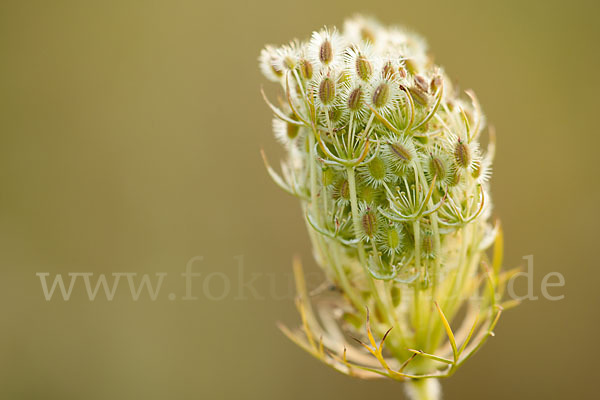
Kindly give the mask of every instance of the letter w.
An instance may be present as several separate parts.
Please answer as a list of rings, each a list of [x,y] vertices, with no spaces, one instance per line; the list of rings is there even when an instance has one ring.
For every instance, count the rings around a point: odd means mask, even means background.
[[[167,273],[158,273],[154,274],[158,277],[158,281],[154,290],[150,282],[150,278],[148,274],[143,274],[142,277],[141,282],[136,290],[133,278],[138,274],[134,273],[127,273],[126,275],[128,280],[129,286],[133,300],[137,302],[143,289],[145,285],[152,301],[155,301],[157,297],[161,287],[163,280]]]
[[[35,273],[40,279],[41,284],[43,293],[46,301],[50,301],[52,298],[56,288],[58,286],[60,289],[64,301],[68,301],[71,295],[77,276],[81,274],[75,273],[69,273],[68,275],[71,277],[68,290],[66,288],[63,281],[61,274],[57,274],[55,278],[49,291],[46,279],[50,274],[48,273]]]
[[[82,275],[87,293],[90,301],[94,301],[99,291],[101,286],[102,286],[105,294],[108,301],[112,301],[114,297],[121,276],[126,274],[120,273],[112,273],[112,276],[115,277],[111,288],[110,289],[105,274],[100,274],[93,290],[91,285],[90,278],[94,273],[86,273]]]

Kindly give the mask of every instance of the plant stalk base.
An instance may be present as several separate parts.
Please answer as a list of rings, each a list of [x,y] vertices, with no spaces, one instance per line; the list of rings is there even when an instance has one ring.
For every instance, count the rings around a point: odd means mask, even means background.
[[[406,383],[405,389],[409,399],[414,400],[441,400],[441,385],[437,379],[419,379],[417,380],[412,380]]]

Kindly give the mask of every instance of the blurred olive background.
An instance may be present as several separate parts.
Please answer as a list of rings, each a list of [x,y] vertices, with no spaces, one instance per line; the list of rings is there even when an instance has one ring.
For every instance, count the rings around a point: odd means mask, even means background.
[[[276,321],[298,324],[289,286],[292,254],[300,254],[309,272],[316,273],[297,200],[280,191],[268,178],[258,152],[262,146],[273,162],[283,154],[270,133],[271,114],[259,96],[260,85],[270,86],[259,74],[256,60],[262,45],[305,37],[325,24],[341,26],[343,19],[359,11],[376,16],[385,23],[401,23],[425,35],[436,58],[461,87],[474,89],[499,136],[493,183],[495,212],[504,222],[507,267],[523,264],[522,256],[535,255],[534,294],[541,297],[542,276],[555,270],[565,275],[566,287],[549,289],[552,295],[566,295],[562,301],[528,301],[504,315],[492,340],[452,378],[443,382],[446,399],[545,399],[596,398],[600,290],[596,240],[599,219],[598,158],[598,47],[597,2],[447,1],[244,2],[168,1],[1,1],[0,12],[0,399],[330,399],[403,398],[403,388],[397,382],[353,380],[325,367],[293,345],[275,328]],[[133,302],[124,277],[112,303],[101,292],[95,301],[89,301],[79,280],[69,301],[45,301],[36,272],[65,275],[69,272],[167,274],[156,302],[145,293]],[[205,257],[194,265],[193,293],[197,300],[180,300],[186,292],[181,274],[193,256]],[[244,283],[257,273],[256,294],[245,287],[240,300],[238,256],[243,256]],[[222,276],[229,277],[229,294]],[[526,291],[524,280],[516,289]]]

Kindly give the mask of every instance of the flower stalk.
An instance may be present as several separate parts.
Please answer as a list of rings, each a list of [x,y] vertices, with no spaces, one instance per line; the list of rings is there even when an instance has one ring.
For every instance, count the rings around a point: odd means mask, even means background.
[[[407,396],[412,400],[438,400],[441,398],[441,394],[439,381],[435,379],[430,379],[428,380],[422,379],[420,380],[414,380],[406,382],[406,388]]]

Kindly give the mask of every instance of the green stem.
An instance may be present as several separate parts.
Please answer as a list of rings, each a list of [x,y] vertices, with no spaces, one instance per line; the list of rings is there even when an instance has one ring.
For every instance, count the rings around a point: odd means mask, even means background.
[[[383,303],[380,295],[367,267],[367,258],[366,256],[363,242],[359,241],[357,244],[360,262],[363,268],[364,272],[369,288],[375,299],[377,306],[385,318],[385,322],[389,324],[390,320],[388,316],[385,312],[386,308]],[[348,167],[347,170],[351,205],[352,217],[356,238],[359,238],[361,229],[360,220],[358,212],[358,204],[356,186],[355,173],[353,167]]]
[[[417,380],[412,380],[406,383],[407,386],[406,389],[408,396],[411,400],[437,400],[441,399],[441,391],[439,382],[435,379],[415,379]]]
[[[309,135],[309,160],[310,182],[311,202],[310,206],[316,216],[319,223],[323,223],[322,222],[320,215],[317,204],[317,187],[316,174],[315,161],[316,157],[314,151],[315,141],[314,132],[313,135]]]
[[[413,304],[414,309],[413,312],[413,323],[415,335],[415,340],[419,340],[420,336],[420,321],[421,313],[420,301],[421,281],[423,276],[420,263],[420,248],[421,244],[420,233],[420,224],[419,220],[413,221],[413,231],[415,246],[415,267],[419,277],[414,285],[413,294],[414,295]],[[421,343],[415,342],[418,349],[420,347]]]

